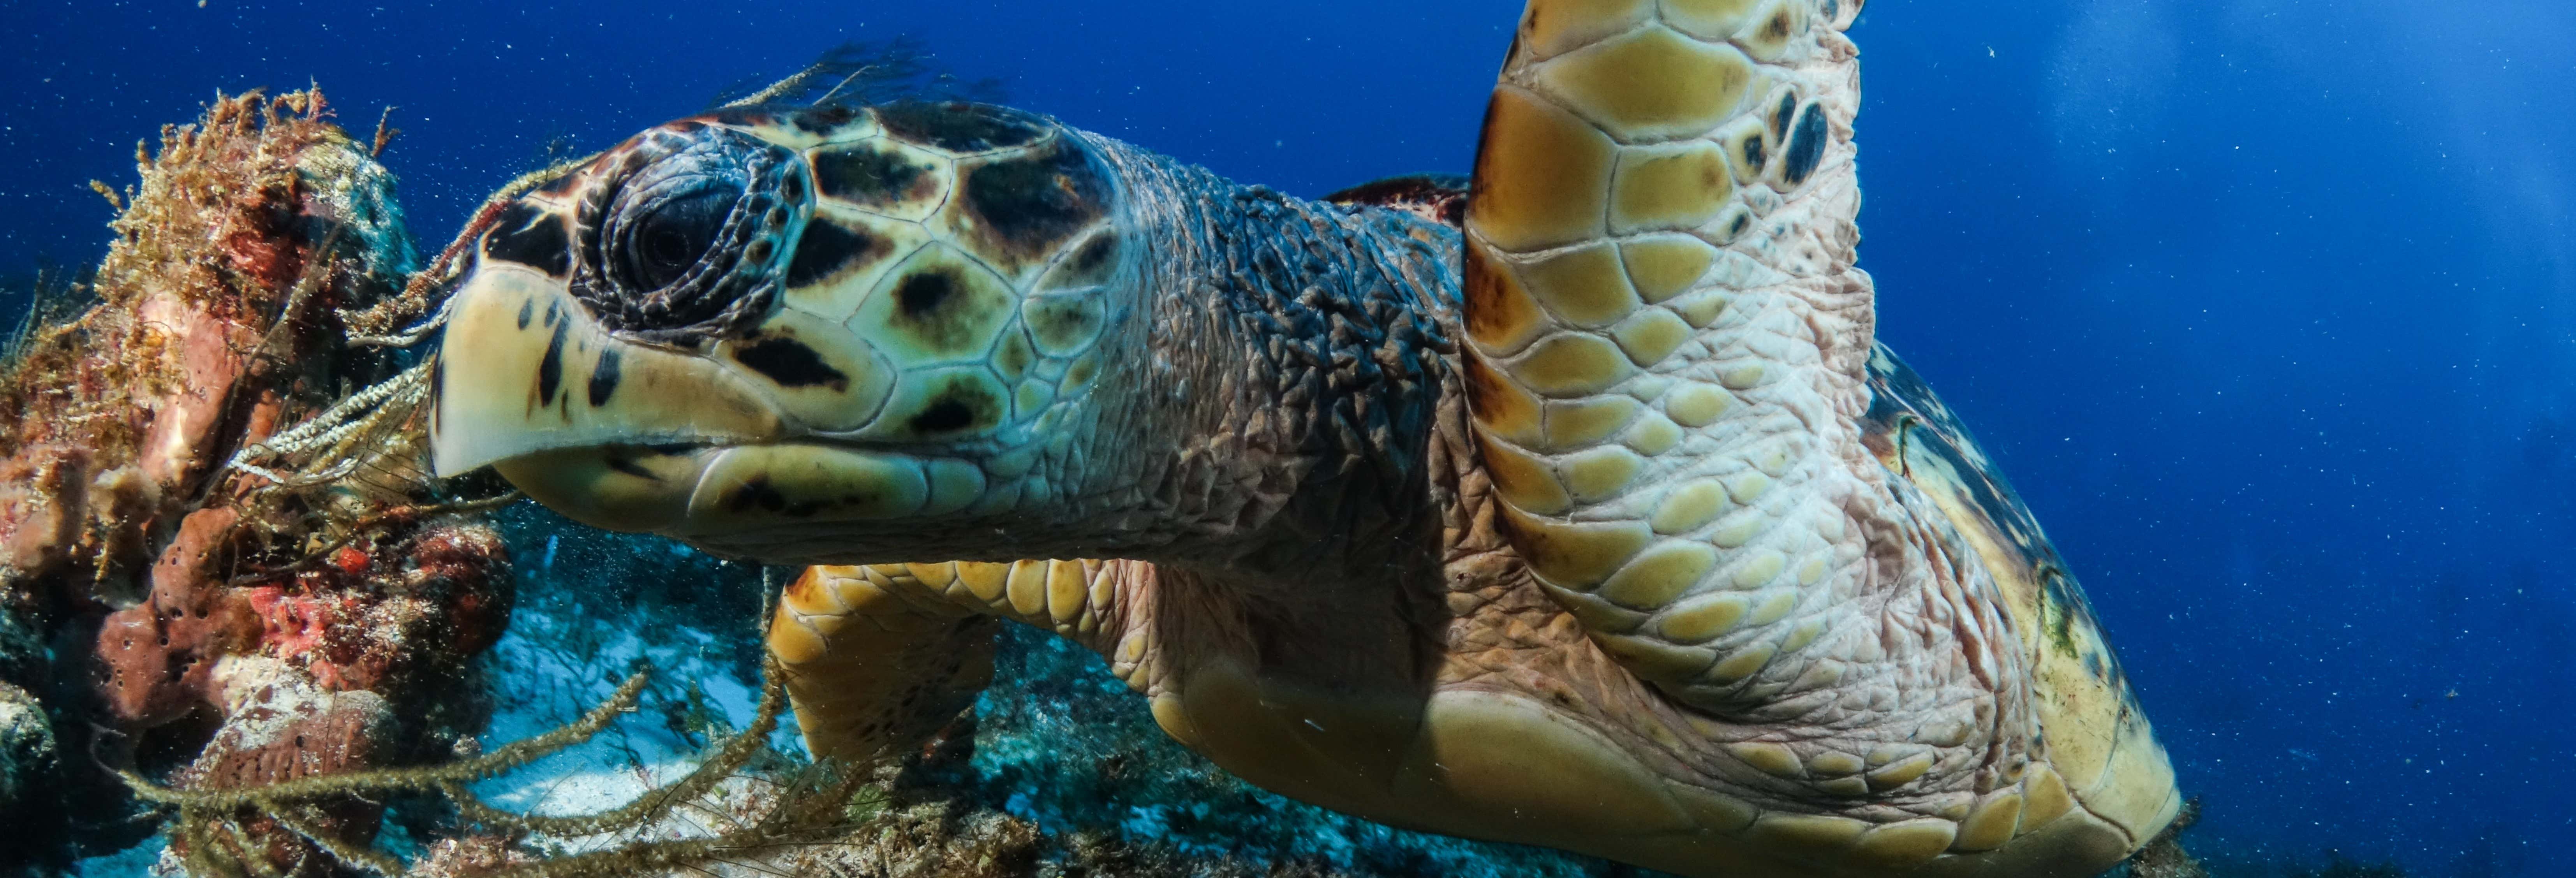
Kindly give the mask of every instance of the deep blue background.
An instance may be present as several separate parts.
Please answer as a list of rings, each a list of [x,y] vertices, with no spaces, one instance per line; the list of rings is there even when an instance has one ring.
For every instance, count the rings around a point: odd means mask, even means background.
[[[2576,165],[2576,9],[2561,0],[2426,3],[2403,0],[1878,0],[1854,35],[1865,51],[1863,264],[1881,281],[1882,331],[1961,410],[2022,489],[2087,584],[2191,790],[2206,797],[2203,847],[2241,854],[2395,856],[2421,874],[2556,876],[2576,872],[2576,810],[2567,791],[2576,744],[2576,466]],[[1309,196],[1391,172],[1461,169],[1517,4],[1504,1],[790,3],[738,11],[660,0],[579,9],[524,0],[358,3],[30,2],[0,2],[18,49],[0,60],[0,271],[96,258],[110,211],[84,183],[129,181],[132,145],[221,90],[320,82],[359,131],[388,103],[405,133],[387,154],[422,237],[438,245],[486,191],[537,163],[550,137],[593,149],[704,103],[737,79],[789,72],[840,40],[920,35],[961,75],[1007,78],[1016,104]]]

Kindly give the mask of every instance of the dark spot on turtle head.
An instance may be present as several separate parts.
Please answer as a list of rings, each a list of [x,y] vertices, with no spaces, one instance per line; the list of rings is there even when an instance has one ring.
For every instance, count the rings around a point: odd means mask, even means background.
[[[1742,149],[1744,163],[1750,168],[1759,169],[1765,163],[1765,151],[1763,139],[1759,137],[1748,137],[1744,142]]]
[[[563,348],[570,321],[558,321],[555,325],[547,348],[541,359],[538,371],[538,391],[541,406],[551,406],[558,391],[561,387]]]
[[[613,347],[602,351],[587,384],[587,399],[592,408],[602,406],[613,396],[621,380],[621,352]]]
[[[1803,183],[1820,163],[1829,131],[1822,106],[1810,103],[1799,114],[1785,154],[1784,179],[1793,186]]]
[[[980,152],[1035,142],[1047,133],[1047,125],[1036,116],[997,106],[959,102],[904,101],[875,108],[879,121],[891,135],[956,153]]]
[[[893,306],[886,316],[886,325],[909,336],[927,348],[959,355],[990,341],[997,314],[1010,306],[1007,295],[965,276],[958,267],[934,264],[896,279],[890,292]]]
[[[1749,227],[1751,218],[1749,214],[1738,214],[1730,225],[1727,235],[1730,239],[1742,235]]]
[[[1786,139],[1793,114],[1796,109],[1795,94],[1783,94],[1770,119],[1770,130],[1775,139]]]
[[[550,301],[543,319],[543,324],[547,326],[555,326],[561,319],[561,313],[560,302]]]
[[[930,167],[910,160],[898,153],[872,144],[861,144],[819,151],[812,155],[811,164],[817,187],[822,194],[863,206],[892,204],[928,195],[923,191],[929,183]]]
[[[1041,288],[1051,290],[1074,289],[1105,284],[1110,278],[1116,265],[1115,259],[1120,241],[1114,233],[1104,232],[1094,236],[1050,271]]]
[[[789,336],[770,336],[736,347],[732,357],[745,366],[768,377],[781,386],[788,388],[826,386],[837,392],[847,390],[849,376],[825,362],[814,349]]]
[[[1064,354],[1073,352],[1092,341],[1098,334],[1104,321],[1103,304],[1097,294],[1084,294],[1043,296],[1030,300],[1026,313],[1027,324],[1041,347],[1051,353]]]
[[[1105,213],[1108,186],[1083,152],[1060,142],[1048,148],[982,165],[969,172],[963,184],[966,204],[997,243],[1027,257],[1045,253]]]
[[[797,129],[818,135],[828,135],[851,123],[859,116],[855,108],[845,105],[832,105],[791,113],[790,118]]]
[[[943,271],[926,271],[907,277],[896,290],[897,302],[902,314],[912,321],[927,321],[955,296],[958,283],[951,273]]]
[[[785,283],[790,288],[803,287],[833,279],[872,264],[891,252],[891,243],[865,231],[844,226],[834,221],[817,216],[808,223],[799,239],[795,254],[788,267]]]
[[[484,257],[528,266],[553,277],[562,277],[569,273],[571,256],[569,234],[559,217],[522,202],[511,206],[498,218],[483,241]]]
[[[1001,403],[980,383],[967,379],[953,379],[930,404],[922,408],[905,423],[908,428],[917,438],[937,438],[971,430],[989,427],[999,422]]]
[[[524,300],[516,315],[516,328],[520,330],[526,330],[533,318],[533,300]]]

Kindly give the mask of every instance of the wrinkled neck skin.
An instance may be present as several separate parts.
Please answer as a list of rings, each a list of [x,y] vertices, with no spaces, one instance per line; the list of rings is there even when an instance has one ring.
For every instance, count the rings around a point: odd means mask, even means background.
[[[1241,574],[1388,566],[1388,550],[1439,532],[1425,463],[1432,419],[1454,350],[1439,323],[1451,313],[1458,285],[1456,232],[1395,210],[1305,202],[1261,187],[1246,187],[1125,144],[1094,137],[1091,143],[1125,188],[1134,283],[1122,284],[1127,312],[1108,341],[1088,420],[1067,424],[1081,452],[1059,456],[1062,495],[1018,514],[1034,533],[1010,533],[1011,548],[1051,542],[1048,528],[1091,535],[1090,545],[1063,546],[1073,554],[1146,560],[1182,569]],[[1437,548],[1423,544],[1411,557],[1432,561]]]

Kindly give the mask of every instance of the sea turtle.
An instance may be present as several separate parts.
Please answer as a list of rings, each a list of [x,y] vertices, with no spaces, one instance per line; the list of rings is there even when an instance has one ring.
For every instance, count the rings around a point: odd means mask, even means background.
[[[2180,807],[2171,769],[2071,576],[1966,431],[1874,334],[1871,278],[1854,267],[1858,197],[1850,124],[1859,105],[1852,0],[1530,0],[1488,108],[1469,192],[1426,176],[1303,201],[1026,113],[966,102],[727,110],[657,126],[499,209],[449,305],[435,374],[434,463],[448,475],[487,464],[549,507],[599,527],[667,534],[720,555],[813,566],[786,591],[769,633],[816,751],[860,755],[909,742],[981,683],[996,618],[1042,626],[1104,653],[1170,735],[1256,785],[1394,825],[1569,849],[1690,876],[2087,875],[2116,863],[2168,826]]]

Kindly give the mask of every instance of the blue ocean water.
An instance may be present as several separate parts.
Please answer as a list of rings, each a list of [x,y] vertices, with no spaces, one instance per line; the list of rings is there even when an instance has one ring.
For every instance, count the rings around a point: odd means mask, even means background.
[[[2241,855],[2393,857],[2419,875],[2499,876],[2576,874],[2576,817],[2561,775],[2576,734],[2576,125],[2576,7],[2554,0],[2434,4],[2382,0],[1876,0],[1853,33],[1864,52],[1862,264],[1879,279],[1881,331],[1977,430],[2082,578],[2204,816],[2197,844]],[[935,4],[625,2],[584,7],[528,2],[7,2],[0,6],[21,47],[0,60],[0,272],[95,260],[111,210],[85,183],[130,180],[132,146],[221,90],[320,84],[361,132],[389,105],[403,133],[387,153],[415,227],[435,245],[492,187],[536,165],[558,139],[584,152],[703,106],[728,85],[789,72],[839,42],[919,36],[959,75],[1005,79],[1013,103],[1297,194],[1314,195],[1390,173],[1461,170],[1517,5],[1502,0],[1277,4],[964,0]]]

